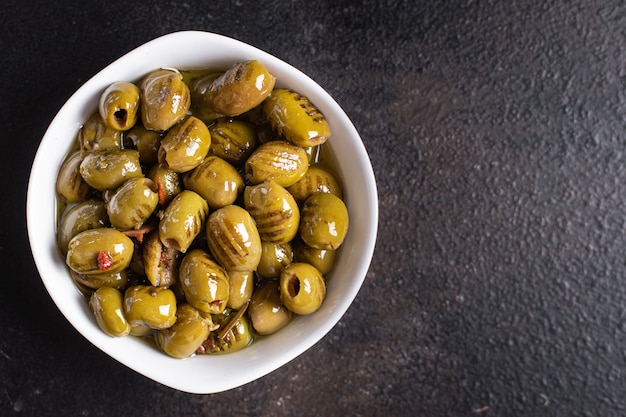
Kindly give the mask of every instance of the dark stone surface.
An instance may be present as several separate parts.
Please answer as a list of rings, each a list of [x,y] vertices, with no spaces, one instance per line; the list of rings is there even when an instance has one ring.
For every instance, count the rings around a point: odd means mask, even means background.
[[[218,2],[182,1],[141,2],[95,1],[82,3],[10,0],[3,2],[1,95],[3,203],[0,207],[2,286],[0,293],[0,414],[6,416],[170,416],[174,415],[361,416],[614,416],[626,414],[626,291],[625,287],[626,105],[626,7],[619,1],[447,1],[328,1]],[[25,223],[25,195],[30,163],[48,123],[65,100],[94,73],[124,53],[161,34],[184,29],[206,30],[234,37],[265,50],[303,70],[328,90],[346,110],[362,135],[377,176],[380,201],[380,232],[374,259],[361,293],[337,327],[312,349],[272,374],[242,387],[212,396],[189,395],[161,386],[116,363],[87,342],[63,319],[42,286],[29,252]]]

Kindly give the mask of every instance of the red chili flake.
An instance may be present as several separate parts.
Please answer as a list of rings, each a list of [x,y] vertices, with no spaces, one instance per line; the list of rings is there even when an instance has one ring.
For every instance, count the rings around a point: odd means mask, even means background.
[[[165,206],[167,201],[167,198],[165,194],[165,190],[162,183],[161,178],[157,178],[157,187],[158,199],[159,203],[161,206]]]
[[[100,251],[98,255],[97,262],[98,260],[98,266],[100,270],[105,271],[109,269],[112,265],[112,259],[111,255],[107,252],[103,251]]]

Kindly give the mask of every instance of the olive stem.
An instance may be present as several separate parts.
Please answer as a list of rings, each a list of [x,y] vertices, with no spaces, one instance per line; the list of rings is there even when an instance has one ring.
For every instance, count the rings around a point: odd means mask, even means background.
[[[225,327],[221,329],[217,336],[219,340],[223,340],[224,338],[230,330],[234,327],[237,322],[243,315],[247,309],[249,304],[249,301],[243,305],[240,309],[227,324]]]

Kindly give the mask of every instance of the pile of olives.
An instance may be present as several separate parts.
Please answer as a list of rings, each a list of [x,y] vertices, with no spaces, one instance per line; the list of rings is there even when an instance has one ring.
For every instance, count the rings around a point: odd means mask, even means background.
[[[147,74],[138,82],[115,82],[103,91],[97,109],[81,128],[74,146],[60,168],[56,185],[59,204],[58,243],[75,284],[85,295],[99,327],[111,337],[131,335],[152,338],[166,354],[181,359],[198,353],[223,353],[242,349],[256,338],[276,332],[289,323],[295,315],[310,315],[319,309],[326,295],[326,278],[348,231],[348,213],[342,198],[342,186],[333,170],[326,144],[331,132],[325,117],[308,98],[288,89],[275,87],[276,79],[259,61],[254,60],[238,63],[226,70],[180,70],[162,67]]]

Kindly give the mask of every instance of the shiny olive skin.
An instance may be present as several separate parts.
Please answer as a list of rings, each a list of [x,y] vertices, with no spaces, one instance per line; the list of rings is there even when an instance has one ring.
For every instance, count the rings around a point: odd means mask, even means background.
[[[141,125],[136,125],[125,134],[125,148],[134,149],[139,152],[139,160],[142,165],[150,165],[155,164],[158,160],[158,152],[162,138],[162,134],[160,132],[147,129]]]
[[[139,153],[135,150],[117,150],[113,151],[94,152],[86,155],[80,165],[80,173],[84,180],[92,187],[98,190],[111,190],[116,189],[123,184],[126,180],[143,176],[139,159]]]
[[[65,255],[67,252],[67,248],[70,240],[77,234],[86,230],[110,226],[105,204],[101,199],[88,199],[67,208],[63,213],[57,227],[57,239],[60,250]]]
[[[180,262],[180,253],[176,250],[166,247],[160,240],[158,231],[154,231],[145,238],[142,248],[142,253],[143,267],[147,278],[153,286],[159,286],[168,287],[172,285],[176,282],[178,274],[178,270]]]
[[[336,177],[327,170],[317,166],[310,166],[302,178],[294,184],[287,188],[287,189],[293,196],[298,203],[305,201],[308,197],[317,192],[325,192],[333,194],[342,199],[342,188]]]
[[[141,107],[141,118],[143,125],[146,129],[160,131],[166,131],[185,117],[191,105],[191,94],[189,89],[183,80],[183,76],[178,71],[167,69],[160,69],[152,72],[146,76],[141,85],[142,94]]]
[[[142,177],[129,179],[120,187],[116,190],[107,203],[107,211],[111,224],[118,229],[125,229],[138,228],[147,220],[148,220],[156,208],[158,203],[158,196],[155,185],[152,180]]]
[[[255,128],[250,124],[244,121],[230,118],[221,118],[209,127],[212,139],[210,152],[215,155],[220,157],[230,163],[234,166],[239,168],[243,166],[248,158],[257,146],[256,133]]]
[[[241,316],[233,326],[220,338],[222,328],[227,325],[232,318],[237,312],[231,310],[219,315],[213,316],[216,323],[220,325],[220,329],[216,332],[211,333],[207,341],[202,345],[205,347],[206,353],[215,354],[231,353],[242,349],[248,346],[254,340],[253,332],[248,319],[245,315]]]
[[[229,205],[214,211],[209,217],[206,227],[207,242],[212,254],[218,262],[228,270],[244,271],[256,269],[261,257],[261,242],[258,230],[250,214],[244,208],[234,205]]]
[[[343,201],[333,194],[327,193],[315,193],[306,200],[301,208],[300,236],[305,243],[309,246],[318,249],[336,250],[341,246],[347,234],[349,223],[348,211]]]
[[[70,270],[70,273],[75,283],[83,288],[87,292],[92,292],[92,291],[102,287],[109,287],[121,290],[125,288],[129,281],[128,269],[124,270],[112,273],[108,273],[93,275],[80,274]]]
[[[293,196],[283,187],[272,180],[269,180],[253,186],[249,186],[245,188],[243,199],[244,206],[248,211],[255,221],[262,241],[277,243],[285,243],[290,241],[297,235],[300,219],[300,210]]]
[[[135,125],[138,119],[138,115],[140,104],[141,91],[135,84],[123,81],[113,83],[107,87],[101,95],[98,108],[100,116],[108,127],[121,131],[127,131]]]
[[[161,242],[167,247],[185,253],[192,243],[195,238],[202,230],[204,223],[209,211],[208,205],[204,199],[196,193],[190,190],[182,190],[170,203],[165,210],[159,224],[159,235]]]
[[[164,165],[158,164],[154,164],[148,173],[148,177],[153,181],[156,186],[159,196],[159,203],[163,206],[167,206],[172,199],[182,192],[183,188],[182,187],[183,183],[180,174],[170,169]]]
[[[238,310],[244,306],[250,299],[253,293],[254,287],[254,272],[250,270],[243,271],[227,270],[227,274],[229,279],[229,297],[227,307],[236,310]]]
[[[80,151],[76,151],[64,161],[59,171],[56,182],[56,190],[59,196],[68,203],[75,203],[84,200],[92,189],[83,178],[80,173],[80,166],[86,154]]]
[[[89,304],[98,325],[108,336],[117,337],[125,336],[130,333],[131,327],[124,315],[123,308],[123,294],[117,289],[109,287],[101,287],[94,292],[90,298]]]
[[[208,253],[201,249],[193,249],[183,257],[180,265],[179,274],[179,279],[186,298],[189,304],[204,313],[216,314],[221,313],[225,309],[228,302],[229,292],[229,280],[225,269],[211,259]]]
[[[257,272],[264,278],[278,278],[283,268],[291,263],[293,258],[293,252],[290,242],[282,243],[262,242],[262,254],[261,259],[257,268]]]
[[[322,144],[327,141],[331,134],[330,127],[324,115],[313,105],[308,98],[288,89],[275,89],[263,104],[263,110],[273,129],[281,136],[296,145],[304,147],[310,147]]]
[[[223,74],[213,81],[206,93],[211,108],[216,112],[226,116],[237,116],[252,109],[262,103],[268,95],[272,92],[276,80],[258,60],[251,60],[235,64]]]
[[[118,272],[128,267],[132,259],[134,250],[134,244],[132,240],[121,232],[112,228],[100,228],[83,231],[79,233],[70,240],[66,257],[66,264],[74,271],[81,274],[109,274]]]
[[[121,131],[107,126],[98,112],[95,112],[84,124],[79,131],[78,136],[78,140],[80,145],[80,149],[84,151],[97,152],[108,150],[117,150],[122,148],[122,140],[123,136]]]
[[[337,251],[333,250],[311,248],[299,239],[297,239],[293,245],[294,255],[294,262],[303,262],[311,264],[319,270],[322,275],[328,274],[334,267]]]
[[[166,288],[143,285],[136,285],[127,289],[124,294],[124,314],[129,323],[132,327],[143,326],[153,329],[163,329],[171,327],[176,322],[176,315],[177,307],[176,298],[172,290]]]
[[[192,170],[202,162],[208,153],[211,143],[211,137],[207,126],[203,121],[194,116],[190,116],[185,119],[171,128],[162,140],[160,146],[158,153],[158,161],[174,171],[182,173]]]
[[[308,168],[308,157],[304,148],[292,144],[285,141],[270,141],[256,148],[245,163],[245,179],[250,183],[254,185],[268,180],[272,180],[284,187],[288,187],[294,184],[304,176]]]
[[[191,94],[191,109],[194,115],[195,115],[208,124],[222,116],[213,110],[209,101],[209,97],[207,93],[213,82],[223,74],[219,72],[214,72],[212,73],[203,74],[194,78],[189,82]]]
[[[210,208],[215,209],[233,204],[236,200],[244,187],[244,180],[237,170],[230,164],[226,161],[216,156],[212,155],[205,158],[201,164],[191,171],[184,175],[183,181],[186,188],[196,192],[206,200]]]
[[[210,319],[203,317],[198,310],[188,304],[183,304],[178,307],[176,322],[169,328],[157,331],[156,340],[160,348],[167,354],[172,357],[181,359],[193,355],[206,339],[209,335],[212,323]]]
[[[299,315],[306,315],[311,314],[319,309],[326,295],[326,287],[324,279],[322,275],[316,268],[309,264],[305,263],[292,263],[283,269],[280,275],[280,297],[283,304],[291,311]]]
[[[251,299],[247,312],[255,331],[261,335],[269,335],[285,327],[292,319],[293,313],[281,303],[278,282],[271,280],[263,280],[255,290]]]

